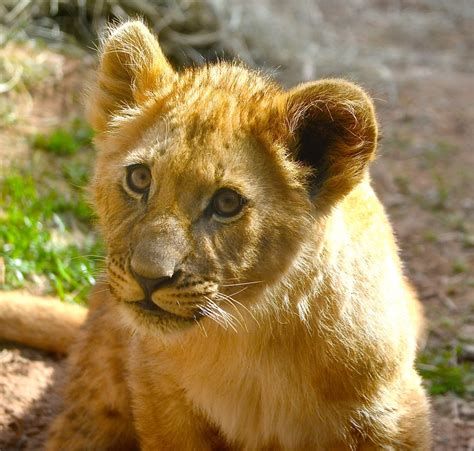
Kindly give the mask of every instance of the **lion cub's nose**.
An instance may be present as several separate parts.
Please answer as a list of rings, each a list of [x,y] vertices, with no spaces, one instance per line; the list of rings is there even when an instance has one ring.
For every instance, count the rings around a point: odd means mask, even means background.
[[[167,284],[167,282],[171,282],[173,278],[172,276],[168,276],[155,278],[150,278],[142,276],[134,272],[133,274],[135,279],[143,289],[145,293],[151,295],[155,291],[161,287]]]
[[[186,241],[180,225],[175,218],[162,218],[154,226],[141,232],[137,237],[137,242],[132,254],[130,261],[130,268],[133,275],[145,292],[149,294],[169,283],[173,283],[179,276],[181,272],[180,267],[183,261],[183,257],[186,253]]]
[[[138,248],[131,259],[130,269],[134,277],[147,295],[152,293],[169,282],[176,279],[179,271],[176,271],[176,260],[167,255],[160,254],[152,245],[147,248]]]

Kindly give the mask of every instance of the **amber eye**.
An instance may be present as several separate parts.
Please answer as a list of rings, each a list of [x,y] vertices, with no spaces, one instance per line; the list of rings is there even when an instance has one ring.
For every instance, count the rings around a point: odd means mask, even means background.
[[[246,202],[244,198],[239,194],[233,190],[228,188],[222,188],[216,192],[212,200],[212,207],[215,214],[223,218],[230,218],[236,216],[242,209]]]
[[[133,191],[137,193],[145,193],[149,189],[151,182],[151,173],[148,167],[144,165],[140,164],[136,164],[127,167],[127,183],[129,188]]]

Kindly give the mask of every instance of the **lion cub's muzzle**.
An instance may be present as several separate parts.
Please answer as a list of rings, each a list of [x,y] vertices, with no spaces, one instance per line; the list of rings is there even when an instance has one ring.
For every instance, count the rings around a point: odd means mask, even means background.
[[[132,270],[132,274],[135,279],[142,289],[144,294],[144,299],[134,302],[135,306],[151,314],[159,316],[168,316],[171,314],[157,305],[152,299],[153,293],[161,288],[172,285],[178,280],[181,274],[181,271],[177,271],[171,276],[167,276],[152,278],[145,277]],[[196,320],[198,317],[195,317]]]
[[[199,320],[203,315],[203,308],[217,292],[217,283],[207,280],[195,275],[178,270],[174,272],[171,276],[164,276],[152,278],[144,276],[138,273],[132,267],[130,270],[131,274],[136,282],[140,287],[143,293],[143,299],[136,299],[129,303],[133,308],[142,312],[166,319],[185,320]]]
[[[121,298],[141,314],[151,314],[155,316],[173,320],[194,320],[201,317],[203,309],[218,294],[218,285],[214,279],[190,272],[184,262],[189,250],[183,227],[176,218],[169,216],[157,218],[150,228],[136,232],[134,249],[127,256],[127,261],[124,266],[128,274],[128,284],[116,276],[115,283],[123,289]],[[114,271],[110,271],[113,277]]]
[[[181,271],[176,272],[170,276],[164,276],[152,278],[146,277],[131,269],[131,272],[134,278],[143,290],[144,296],[141,300],[134,301],[134,306],[145,312],[161,317],[167,317],[174,316],[175,314],[164,309],[155,302],[153,300],[153,296],[155,292],[166,287],[173,286],[181,275]]]
[[[176,282],[180,276],[182,272],[179,270],[170,276],[166,276],[151,278],[145,277],[137,273],[132,269],[132,274],[136,281],[137,281],[147,297],[151,297],[152,293],[160,288],[170,285]]]

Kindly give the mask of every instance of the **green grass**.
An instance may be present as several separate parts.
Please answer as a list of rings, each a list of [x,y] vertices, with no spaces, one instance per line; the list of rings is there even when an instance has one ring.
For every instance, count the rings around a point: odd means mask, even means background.
[[[81,164],[76,161],[65,161],[61,166],[61,170],[62,174],[67,181],[72,187],[80,188],[85,187],[89,179],[90,171],[89,165]]]
[[[6,272],[5,288],[20,288],[33,281],[35,275],[45,277],[48,284],[47,291],[56,294],[62,299],[75,300],[82,303],[85,299],[89,288],[94,282],[98,261],[88,255],[99,255],[103,253],[101,245],[93,234],[88,235],[92,213],[85,201],[75,196],[68,198],[50,189],[40,190],[37,183],[32,176],[21,172],[17,172],[7,176],[1,183],[0,191],[5,207],[0,220],[0,246],[5,260]],[[81,236],[78,241],[74,235]]]
[[[453,274],[460,274],[464,273],[468,271],[468,268],[465,262],[460,259],[458,259],[453,263],[452,270]]]
[[[54,154],[62,156],[73,155],[82,147],[90,145],[93,136],[92,131],[86,123],[80,119],[76,119],[71,122],[67,128],[60,127],[47,134],[37,134],[33,136],[32,143],[33,147],[50,152]]]
[[[436,232],[432,230],[426,230],[423,234],[423,239],[428,242],[433,243],[437,243],[439,238]]]
[[[410,184],[409,180],[406,176],[400,175],[394,177],[394,181],[400,193],[404,195],[410,195],[411,193],[410,188]]]
[[[55,130],[39,139],[37,134],[33,140],[35,147],[44,149],[34,154],[30,165],[10,171],[0,181],[0,247],[6,270],[4,289],[11,289],[25,287],[33,287],[47,293],[54,294],[65,300],[81,303],[85,302],[90,288],[99,272],[104,251],[101,243],[93,229],[94,215],[86,199],[85,189],[90,173],[91,131],[82,120],[73,120],[67,127]]]
[[[450,158],[454,158],[459,150],[458,146],[455,144],[442,139],[432,143],[424,150],[423,157],[428,168],[435,166],[442,160],[446,160]]]
[[[449,349],[438,352],[430,351],[426,352],[419,358],[418,369],[421,375],[425,380],[427,384],[429,392],[433,395],[438,395],[450,392],[460,396],[470,395],[474,395],[474,364],[467,362],[459,362],[458,358],[461,353],[462,348],[459,346],[453,349]]]

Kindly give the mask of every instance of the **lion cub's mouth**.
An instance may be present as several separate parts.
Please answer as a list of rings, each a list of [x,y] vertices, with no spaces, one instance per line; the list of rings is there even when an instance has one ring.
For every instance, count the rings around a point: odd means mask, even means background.
[[[145,314],[149,314],[160,318],[167,319],[171,319],[185,321],[197,321],[203,317],[202,313],[198,309],[190,316],[185,316],[170,312],[159,306],[151,300],[152,299],[148,296],[141,301],[127,302],[133,308]]]
[[[157,320],[176,321],[181,322],[185,321],[189,322],[196,321],[205,316],[209,303],[214,303],[213,298],[217,292],[217,283],[212,281],[203,279],[180,271],[171,278],[159,281],[159,283],[153,283],[154,280],[135,277],[140,282],[142,299],[136,298],[132,301],[127,301],[126,304],[138,315],[143,318],[147,316],[151,319]]]

